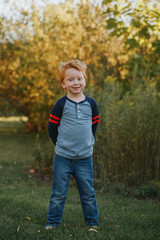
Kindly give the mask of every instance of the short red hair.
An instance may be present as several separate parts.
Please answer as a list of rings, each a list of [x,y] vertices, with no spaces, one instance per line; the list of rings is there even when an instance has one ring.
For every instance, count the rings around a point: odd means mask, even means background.
[[[87,67],[85,63],[80,61],[81,60],[75,59],[77,60],[72,60],[65,62],[61,62],[59,68],[60,81],[63,82],[63,81],[65,77],[65,71],[69,68],[75,68],[77,70],[82,72],[86,80],[86,71]]]

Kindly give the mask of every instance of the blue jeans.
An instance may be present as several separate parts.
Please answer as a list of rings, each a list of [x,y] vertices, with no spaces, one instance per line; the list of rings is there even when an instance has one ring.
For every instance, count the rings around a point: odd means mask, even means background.
[[[80,197],[82,207],[85,221],[87,225],[94,226],[99,226],[98,219],[98,212],[95,193],[93,186],[93,164],[92,157],[83,159],[75,160],[69,160],[55,154],[54,161],[54,165],[52,193],[51,193],[48,212],[47,216],[48,218],[47,226],[49,225],[54,226],[58,225],[62,222],[62,218],[64,210],[64,206],[69,186],[70,176],[73,175],[76,181]]]

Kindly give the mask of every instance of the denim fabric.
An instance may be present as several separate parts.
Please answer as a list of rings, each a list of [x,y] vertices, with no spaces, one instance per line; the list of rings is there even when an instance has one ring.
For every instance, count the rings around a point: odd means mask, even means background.
[[[92,157],[83,159],[73,160],[66,159],[62,157],[55,154],[54,163],[54,170],[53,181],[52,192],[50,198],[48,213],[48,221],[46,225],[56,226],[62,222],[62,218],[64,210],[64,206],[69,186],[70,177],[72,174],[75,178],[77,185],[80,197],[85,221],[87,225],[99,225],[98,220],[98,212],[95,193],[93,186],[93,164]]]

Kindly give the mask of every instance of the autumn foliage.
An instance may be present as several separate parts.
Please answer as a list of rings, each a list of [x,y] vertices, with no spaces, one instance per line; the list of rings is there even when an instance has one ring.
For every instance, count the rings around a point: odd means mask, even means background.
[[[145,5],[138,5],[135,10],[131,13],[131,4],[126,5],[127,1],[120,5],[118,0],[114,5],[105,0],[102,8],[95,6],[88,1],[81,1],[76,5],[67,0],[65,4],[55,5],[47,5],[42,13],[33,5],[31,11],[26,12],[23,9],[19,18],[8,20],[1,17],[1,46],[0,55],[1,103],[5,111],[7,111],[4,106],[12,106],[19,113],[28,116],[29,120],[28,127],[33,130],[41,130],[46,128],[48,115],[52,105],[61,94],[61,90],[59,82],[57,69],[60,62],[74,58],[78,58],[86,62],[88,66],[88,87],[94,87],[94,91],[101,93],[108,78],[121,82],[125,90],[130,88],[131,82],[138,83],[150,80],[155,82],[159,86],[159,48],[160,44],[159,35],[159,12],[154,8],[150,8]],[[130,24],[126,25],[120,18],[121,14],[130,18]]]
[[[142,143],[143,136],[147,136],[148,150],[144,150],[143,153],[153,150],[156,157],[153,161],[149,163],[153,171],[144,173],[150,179],[159,177],[155,169],[159,168],[159,161],[160,153],[156,152],[158,147],[159,137],[158,130],[159,126],[156,116],[159,116],[160,76],[160,12],[156,4],[149,7],[148,1],[139,1],[136,6],[131,5],[130,1],[127,0],[119,1],[104,0],[101,7],[96,6],[89,0],[81,0],[76,4],[69,0],[63,4],[55,5],[47,5],[42,12],[34,5],[27,11],[21,10],[19,18],[8,19],[4,17],[0,17],[0,99],[1,115],[5,115],[9,112],[15,112],[18,114],[27,116],[29,120],[27,124],[28,129],[34,131],[40,131],[47,128],[49,115],[51,109],[56,100],[64,94],[59,82],[58,67],[60,62],[78,58],[86,63],[88,67],[87,72],[87,82],[86,93],[93,97],[98,101],[101,112],[101,127],[97,136],[97,147],[95,153],[97,164],[103,171],[99,170],[104,180],[106,175],[109,176],[108,169],[117,180],[126,181],[122,176],[116,174],[129,171],[128,180],[135,181],[136,177],[133,173],[127,160],[130,155],[137,154],[137,165],[133,168],[135,172],[138,167],[138,159],[142,158],[142,164],[147,160],[147,156],[142,154],[139,150],[139,143]],[[149,122],[149,117],[146,111],[151,114],[153,110],[152,126],[147,123],[143,125],[143,117],[139,118],[134,117],[141,113]],[[98,159],[102,152],[108,159],[101,164]],[[125,170],[119,169],[120,157],[124,163]],[[117,143],[117,149],[108,141],[111,139]],[[144,131],[142,137],[139,133],[146,128],[150,128],[149,133]],[[130,129],[125,128],[127,123],[125,122],[130,120]],[[152,135],[153,126],[156,126],[155,135]],[[142,104],[145,98],[146,108],[144,108]],[[140,177],[139,181],[145,181],[146,179]],[[147,165],[142,166],[142,173]],[[137,129],[136,136],[134,130],[135,125]],[[114,111],[109,108],[109,105],[113,107]],[[135,119],[137,125],[131,121]],[[115,159],[115,166],[111,163]],[[138,97],[139,102],[134,103]],[[108,131],[112,127],[113,131]],[[116,119],[110,119],[111,116]],[[142,149],[145,146],[145,140]],[[141,108],[138,108],[140,103]]]

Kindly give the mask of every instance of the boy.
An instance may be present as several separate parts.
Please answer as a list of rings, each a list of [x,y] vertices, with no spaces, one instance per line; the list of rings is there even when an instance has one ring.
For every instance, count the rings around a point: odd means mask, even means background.
[[[92,158],[94,139],[99,120],[98,109],[96,101],[83,94],[83,90],[86,84],[85,80],[86,78],[86,65],[78,60],[72,60],[60,64],[59,70],[61,83],[62,87],[67,90],[67,95],[58,100],[52,110],[50,115],[48,128],[49,134],[55,146],[54,169],[52,192],[50,199],[48,213],[48,221],[46,225],[46,229],[53,228],[61,223],[63,214],[65,201],[69,185],[70,176],[73,175],[76,181],[81,201],[84,217],[86,224],[93,227],[99,226],[98,219],[98,212],[95,193],[93,186],[93,167]]]

